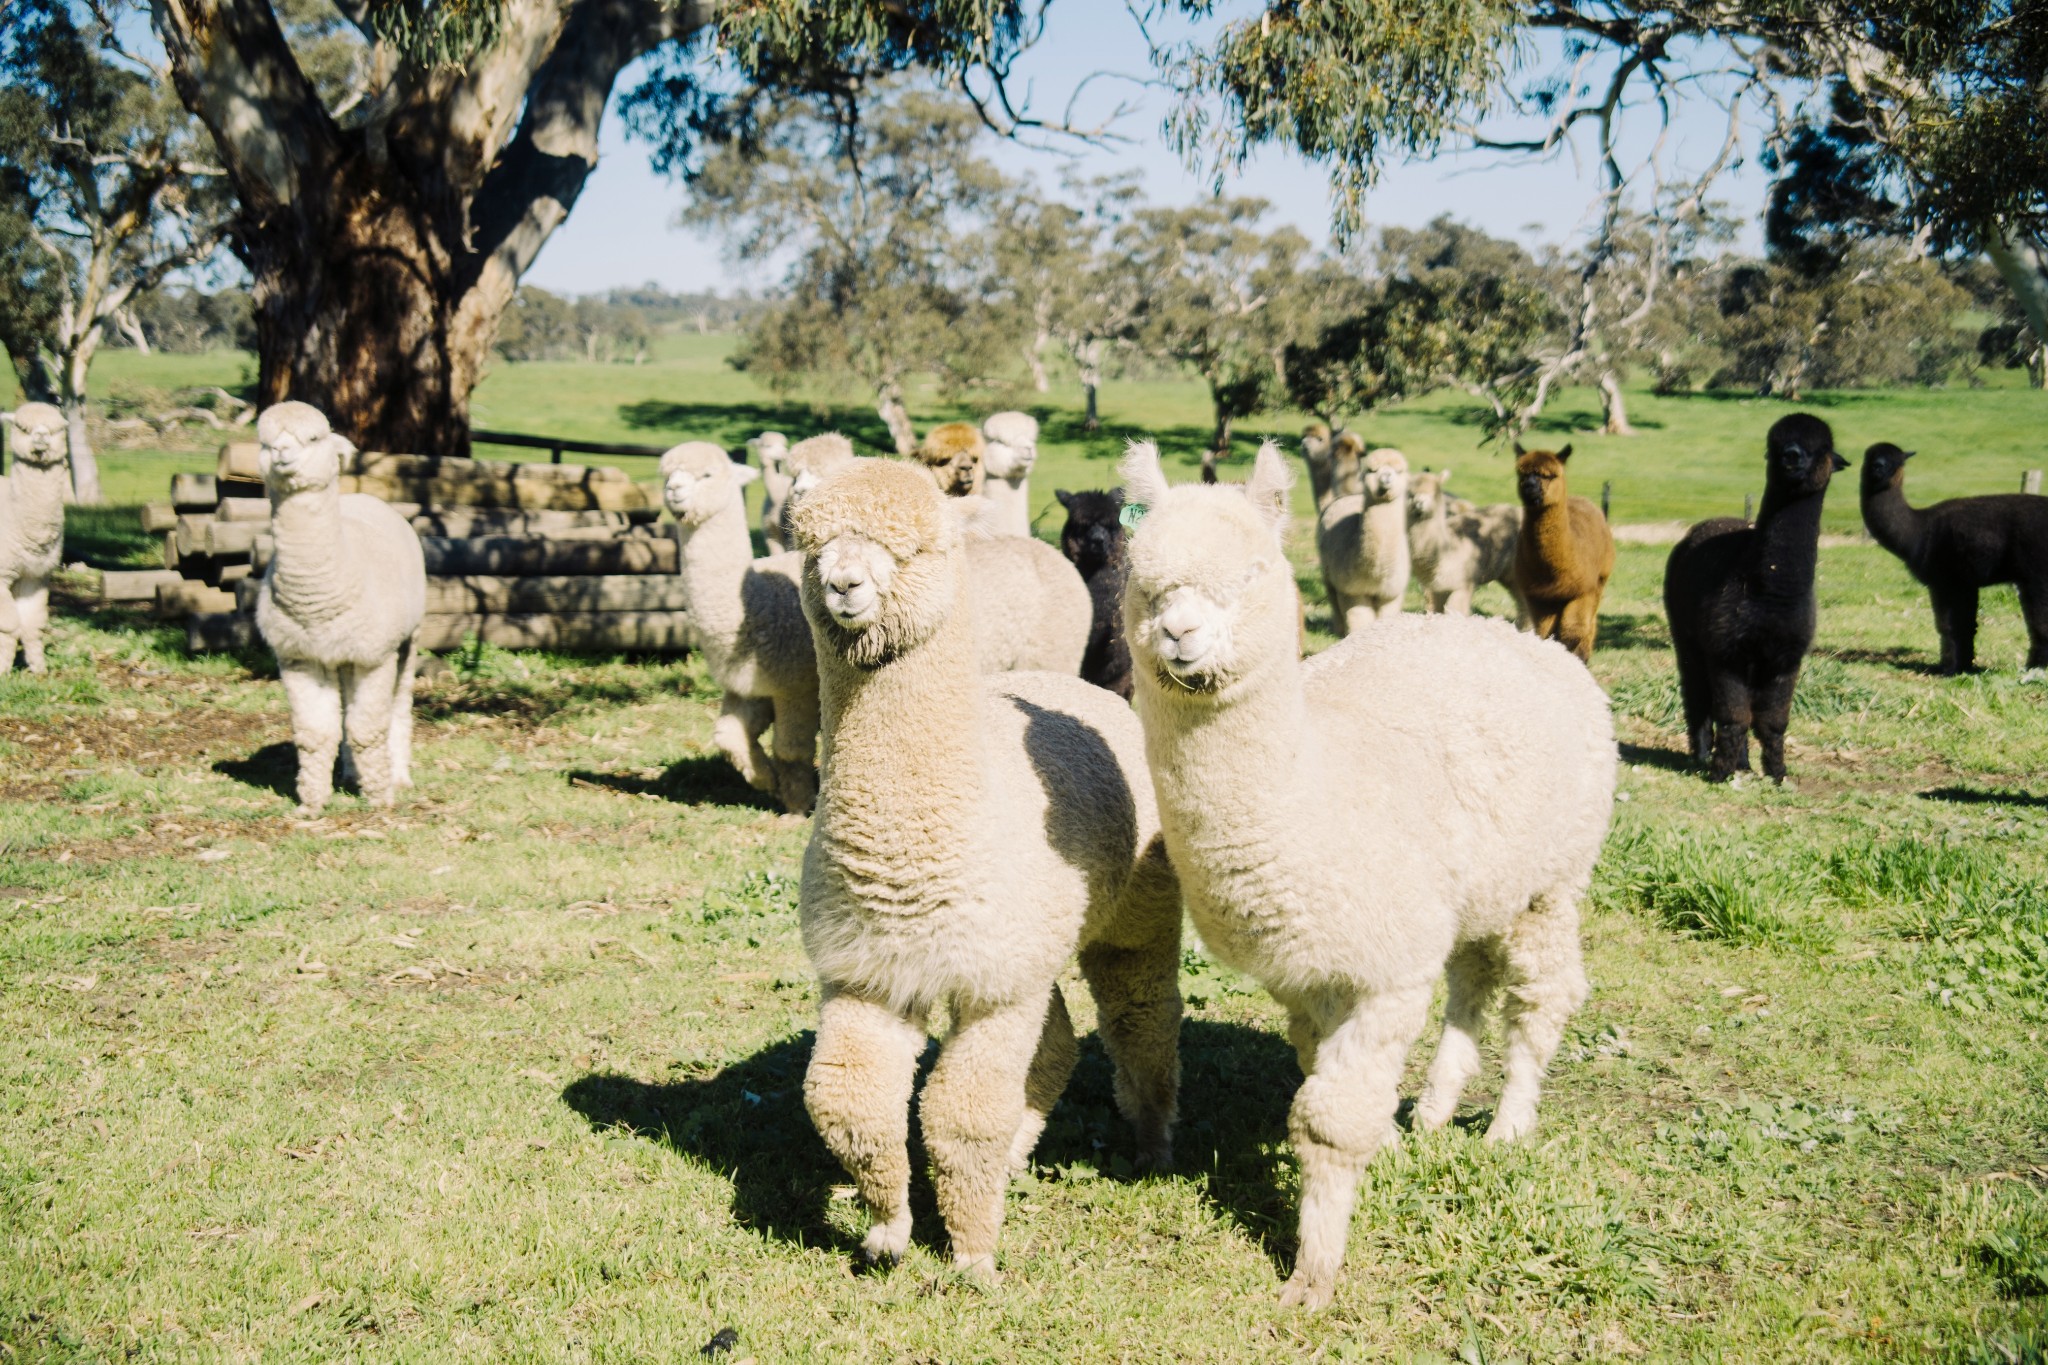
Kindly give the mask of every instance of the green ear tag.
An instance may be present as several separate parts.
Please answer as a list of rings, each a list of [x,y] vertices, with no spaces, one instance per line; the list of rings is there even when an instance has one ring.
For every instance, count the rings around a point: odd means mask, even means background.
[[[1119,518],[1120,525],[1127,530],[1133,530],[1149,509],[1146,504],[1126,502],[1121,508]]]

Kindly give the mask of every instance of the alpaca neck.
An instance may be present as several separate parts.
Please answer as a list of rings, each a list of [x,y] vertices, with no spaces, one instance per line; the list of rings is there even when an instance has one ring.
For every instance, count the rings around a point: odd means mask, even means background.
[[[1924,513],[1908,504],[1900,487],[1894,485],[1875,492],[1865,491],[1862,495],[1862,512],[1867,528],[1880,544],[1910,565],[1918,562],[1924,545],[1926,530]]]
[[[1448,497],[1440,494],[1435,501],[1429,515],[1415,522],[1410,528],[1412,549],[1415,558],[1423,564],[1433,565],[1450,542],[1448,523]]]
[[[704,522],[693,527],[678,523],[680,568],[693,624],[714,677],[722,677],[744,617],[742,592],[745,576],[753,561],[752,546],[743,502],[736,498]]]
[[[66,464],[40,465],[16,458],[7,477],[15,532],[24,548],[34,557],[56,556],[60,548],[64,530],[64,500],[70,484]]]
[[[1824,498],[1822,493],[1767,487],[1754,530],[1750,576],[1753,590],[1763,595],[1798,597],[1809,593],[1814,582],[1817,560],[1817,539]]]
[[[820,638],[821,781],[814,836],[855,889],[857,902],[880,913],[912,914],[942,908],[968,884],[975,841],[962,833],[982,808],[986,761],[983,748],[985,693],[977,667],[973,621],[964,608],[964,583],[956,577],[953,608],[932,636],[914,648],[872,669],[857,668]]]
[[[1005,534],[1030,535],[1028,473],[987,478],[982,487],[982,497],[992,504],[992,520],[996,531]]]
[[[333,618],[355,599],[359,572],[344,552],[339,486],[331,484],[318,488],[271,495],[274,550],[269,575],[272,596],[284,613],[295,620],[311,623]]]
[[[1531,543],[1543,562],[1553,564],[1571,562],[1574,552],[1569,510],[1569,498],[1566,494],[1556,501],[1531,509],[1524,503],[1524,523],[1521,534],[1524,539]]]

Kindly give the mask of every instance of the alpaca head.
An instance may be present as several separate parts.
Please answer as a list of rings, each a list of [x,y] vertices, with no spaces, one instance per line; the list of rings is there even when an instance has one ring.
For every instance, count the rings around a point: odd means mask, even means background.
[[[1331,442],[1329,458],[1333,484],[1341,488],[1359,479],[1366,448],[1362,436],[1347,430],[1337,434]]]
[[[789,442],[783,433],[775,431],[764,431],[750,443],[758,459],[763,472],[780,472],[785,466],[789,450]]]
[[[1862,488],[1865,493],[1880,493],[1899,486],[1903,480],[1906,462],[1916,453],[1904,450],[1893,443],[1881,442],[1866,448],[1861,477]]]
[[[68,451],[65,418],[58,407],[43,403],[26,403],[13,412],[9,447],[15,459],[33,466],[51,468],[64,464]]]
[[[1767,484],[1801,493],[1820,493],[1825,491],[1834,472],[1848,468],[1848,463],[1835,451],[1831,429],[1826,422],[1808,414],[1791,414],[1774,423],[1767,436]]]
[[[1526,509],[1563,505],[1568,497],[1565,476],[1565,467],[1573,448],[1568,444],[1557,451],[1525,451],[1518,442],[1515,446],[1517,492]]]
[[[1039,428],[1037,421],[1028,414],[1018,411],[993,413],[982,425],[985,447],[982,462],[988,476],[1007,480],[1027,477],[1035,463]]]
[[[1366,455],[1362,463],[1364,496],[1367,504],[1400,503],[1406,496],[1409,478],[1407,461],[1401,452],[1393,448],[1378,448]]]
[[[660,464],[664,503],[680,525],[695,529],[720,512],[740,506],[743,486],[759,476],[752,467],[735,463],[723,448],[711,442],[695,441],[676,445],[662,455]]]
[[[1318,421],[1311,423],[1303,429],[1300,444],[1301,452],[1305,461],[1312,466],[1326,465],[1331,455],[1332,432],[1327,424]]]
[[[959,523],[928,476],[900,462],[861,459],[827,476],[792,512],[792,529],[804,562],[802,601],[821,649],[828,649],[860,668],[875,668],[911,651],[935,634],[952,610],[956,585],[956,560],[962,541]]]
[[[1298,641],[1297,597],[1292,570],[1280,542],[1289,517],[1290,470],[1278,447],[1269,441],[1261,447],[1247,484],[1168,487],[1155,445],[1134,442],[1121,465],[1127,499],[1146,508],[1126,547],[1129,574],[1124,599],[1126,634],[1137,671],[1168,693],[1219,694],[1273,657],[1295,658]]]
[[[1414,523],[1431,520],[1448,495],[1444,490],[1452,471],[1431,472],[1426,470],[1410,477],[1408,489],[1409,521]]]
[[[1068,515],[1061,534],[1061,552],[1086,578],[1121,556],[1123,548],[1123,531],[1120,521],[1125,492],[1119,488],[1105,491],[1056,491],[1056,496]]]
[[[339,478],[343,459],[355,450],[351,443],[332,431],[322,412],[307,403],[289,401],[268,407],[258,416],[259,465],[266,483],[273,493],[290,493],[317,489],[334,484]]]
[[[785,461],[792,480],[790,494],[792,500],[802,498],[827,475],[856,458],[850,440],[838,432],[828,432],[807,438],[789,447]]]
[[[981,485],[986,444],[980,431],[970,423],[954,422],[939,425],[928,433],[918,448],[917,457],[929,471],[939,490],[947,496],[968,496],[978,492]]]

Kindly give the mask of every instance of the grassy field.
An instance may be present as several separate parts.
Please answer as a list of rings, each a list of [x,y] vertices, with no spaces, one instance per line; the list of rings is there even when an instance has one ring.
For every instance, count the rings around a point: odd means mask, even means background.
[[[1820,640],[1795,707],[1787,786],[1707,787],[1680,760],[1675,680],[1658,599],[1663,549],[1625,545],[1593,670],[1614,699],[1624,763],[1616,822],[1586,921],[1593,996],[1565,1039],[1534,1142],[1499,1152],[1476,1141],[1494,1090],[1483,1076],[1454,1131],[1408,1140],[1367,1177],[1335,1306],[1313,1317],[1274,1308],[1291,1249],[1296,1178],[1284,1126],[1296,1072],[1271,1002],[1188,944],[1180,1169],[1137,1179],[1095,1042],[1009,1205],[999,1289],[982,1291],[949,1270],[927,1184],[916,1187],[919,1243],[892,1274],[855,1273],[860,1215],[803,1113],[799,1088],[816,1001],[792,911],[805,822],[764,809],[709,746],[717,693],[696,665],[477,652],[457,656],[421,690],[417,790],[399,810],[294,821],[285,701],[264,658],[186,658],[176,632],[86,605],[89,576],[67,576],[48,679],[0,679],[0,1157],[0,1348],[10,1360],[684,1360],[730,1328],[735,1361],[1834,1359],[2043,1360],[2048,1327],[2048,683],[2015,674],[2024,645],[2011,592],[1987,593],[1978,677],[1940,679],[1925,596],[1881,549],[1845,542],[1822,551]],[[736,440],[768,422],[803,431],[809,419],[745,394],[705,347],[644,367],[524,367],[491,376],[478,421],[562,435]],[[1738,509],[1778,404],[1643,398],[1635,441],[1583,438],[1587,470],[1615,479],[1618,521]],[[2013,485],[2036,451],[2043,396],[2004,388],[1818,402],[1848,450],[1882,437],[1920,445],[1915,496]],[[1197,393],[1164,383],[1110,389],[1111,434],[1084,444],[1057,412],[1043,485],[1101,483],[1125,430],[1158,431],[1191,461],[1203,423]],[[1472,496],[1505,492],[1501,457],[1475,451],[1450,404],[1388,416],[1385,439],[1473,470]],[[198,450],[108,455],[110,486],[152,496]],[[143,552],[111,511],[74,522],[74,553],[106,560]],[[1830,526],[1853,524],[1853,498],[1836,497]]]

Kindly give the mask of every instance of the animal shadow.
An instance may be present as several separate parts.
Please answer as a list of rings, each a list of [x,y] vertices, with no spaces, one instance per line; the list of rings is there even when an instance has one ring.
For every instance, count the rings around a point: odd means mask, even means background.
[[[675,804],[744,807],[779,813],[783,808],[772,794],[756,790],[745,782],[722,756],[696,755],[674,762],[655,779],[646,779],[631,773],[610,773],[579,769],[566,774],[572,783],[600,787],[632,795],[651,795]]]
[[[1668,626],[1661,614],[1602,613],[1599,619],[1598,645],[1603,650],[1648,649],[1668,649],[1671,643]]]
[[[1946,786],[1917,793],[1921,799],[1971,805],[1995,805],[2048,808],[2048,795],[2020,791],[1988,790],[1956,786]]]
[[[1675,772],[1688,772],[1705,771],[1701,765],[1696,764],[1689,753],[1677,750],[1620,742],[1618,746],[1619,755],[1623,762],[1633,765],[1645,765]]]
[[[265,745],[245,759],[222,759],[212,765],[214,771],[253,788],[269,791],[296,802],[298,761],[295,746],[287,741]]]
[[[1829,656],[1840,661],[1891,667],[1907,672],[1932,677],[1944,676],[1938,662],[1930,660],[1924,651],[1908,647],[1888,647],[1884,648],[1839,648],[1826,651]]]

